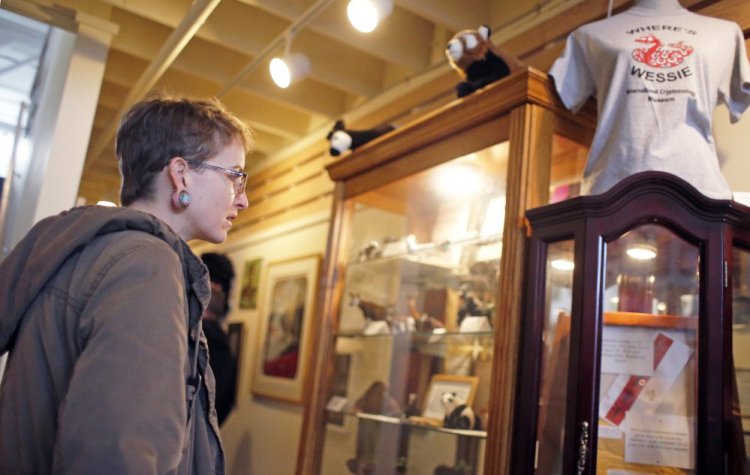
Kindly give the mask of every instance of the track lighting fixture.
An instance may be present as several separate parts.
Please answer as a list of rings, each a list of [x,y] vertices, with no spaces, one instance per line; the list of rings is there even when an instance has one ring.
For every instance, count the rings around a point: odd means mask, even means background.
[[[281,57],[275,57],[270,61],[269,70],[273,82],[280,88],[286,88],[295,82],[307,76],[310,70],[310,61],[303,53],[290,53],[290,47],[292,36],[291,34],[286,38],[284,55]]]

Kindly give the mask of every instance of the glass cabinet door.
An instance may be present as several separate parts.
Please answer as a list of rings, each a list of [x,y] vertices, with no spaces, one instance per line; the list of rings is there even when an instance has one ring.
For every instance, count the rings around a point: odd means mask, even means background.
[[[750,279],[750,209],[728,200],[711,200],[677,177],[661,172],[645,172],[626,179],[602,195],[583,196],[529,210],[526,214],[531,229],[527,260],[526,305],[523,321],[519,373],[524,373],[516,392],[514,432],[518,437],[513,454],[512,473],[568,473],[612,475],[649,473],[690,475],[701,473],[748,474],[750,446]]]
[[[563,462],[567,397],[568,365],[570,346],[570,323],[571,316],[574,261],[573,256],[573,240],[550,243],[547,249],[544,324],[542,342],[540,392],[537,431],[537,456],[536,471],[540,474],[561,473]]]
[[[615,470],[649,473],[695,474],[697,419],[697,359],[699,302],[698,298],[700,258],[699,248],[683,240],[664,227],[650,223],[634,229],[606,245],[600,370],[599,418],[597,452],[597,473],[605,474]]]
[[[480,474],[483,468],[493,353],[493,323],[504,217],[508,146],[505,142],[467,155],[368,191],[351,199],[348,261],[343,270],[343,283],[336,338],[337,372],[334,378],[336,392],[329,402],[321,473]]]

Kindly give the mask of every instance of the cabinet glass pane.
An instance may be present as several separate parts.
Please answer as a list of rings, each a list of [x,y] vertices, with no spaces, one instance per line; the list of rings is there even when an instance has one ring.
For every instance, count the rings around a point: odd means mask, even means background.
[[[348,367],[337,372],[337,398],[327,409],[329,420],[325,443],[322,474],[374,473],[434,474],[438,470],[459,470],[463,474],[481,473],[486,435],[493,343],[493,322],[505,208],[508,143],[503,143],[456,159],[387,184],[353,198],[347,263],[342,270],[343,286],[335,351]],[[442,396],[454,393],[452,402]]]
[[[744,465],[745,470],[750,470],[750,461],[747,456],[750,452],[750,254],[747,250],[734,249],[733,301],[733,324],[732,339],[734,376],[733,405],[733,437],[740,440],[738,444],[732,444],[737,448],[736,452],[739,459],[736,463]]]
[[[573,241],[561,241],[549,245],[546,269],[546,281],[545,310],[541,367],[541,380],[537,434],[537,473],[542,474],[561,473],[562,465],[568,369],[569,340],[572,299],[573,271]]]
[[[554,134],[552,145],[552,158],[550,174],[550,195],[549,202],[554,203],[580,195],[580,183],[588,153],[588,148],[575,141],[558,134]]]
[[[605,280],[601,353],[601,387],[599,413],[597,473],[618,470],[653,473],[693,474],[695,465],[696,407],[697,349],[699,269],[699,248],[683,240],[662,226],[650,224],[636,228],[606,246]]]

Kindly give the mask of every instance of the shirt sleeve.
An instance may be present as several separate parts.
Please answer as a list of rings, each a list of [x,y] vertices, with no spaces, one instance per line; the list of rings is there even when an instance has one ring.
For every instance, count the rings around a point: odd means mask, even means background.
[[[127,253],[123,253],[104,271],[80,317],[79,336],[80,352],[68,390],[60,411],[58,434],[54,456],[54,472],[75,473],[161,474],[174,472],[180,463],[186,436],[187,416],[185,369],[187,362],[187,326],[185,310],[185,285],[180,259],[164,242],[146,242]]]
[[[568,36],[563,53],[554,63],[548,74],[554,79],[555,87],[565,107],[576,113],[596,91],[595,84],[588,65],[586,55],[581,45],[580,31],[575,31]]]
[[[738,25],[734,24],[735,31],[734,36],[734,55],[732,59],[731,69],[726,80],[722,84],[720,90],[720,96],[729,109],[731,122],[734,123],[738,122],[744,112],[750,105],[750,65],[742,32]]]

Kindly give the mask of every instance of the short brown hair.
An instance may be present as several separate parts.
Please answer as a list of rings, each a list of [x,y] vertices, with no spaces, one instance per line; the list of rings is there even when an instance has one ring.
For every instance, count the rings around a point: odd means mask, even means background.
[[[233,115],[216,99],[198,99],[186,97],[171,97],[161,93],[152,93],[140,102],[132,106],[122,119],[116,138],[116,152],[122,178],[120,197],[121,204],[126,207],[139,199],[149,199],[153,197],[153,178],[175,157],[179,156],[187,160],[200,161],[208,159],[220,153],[222,149],[237,139],[248,153],[253,143],[252,132],[243,122]]]

